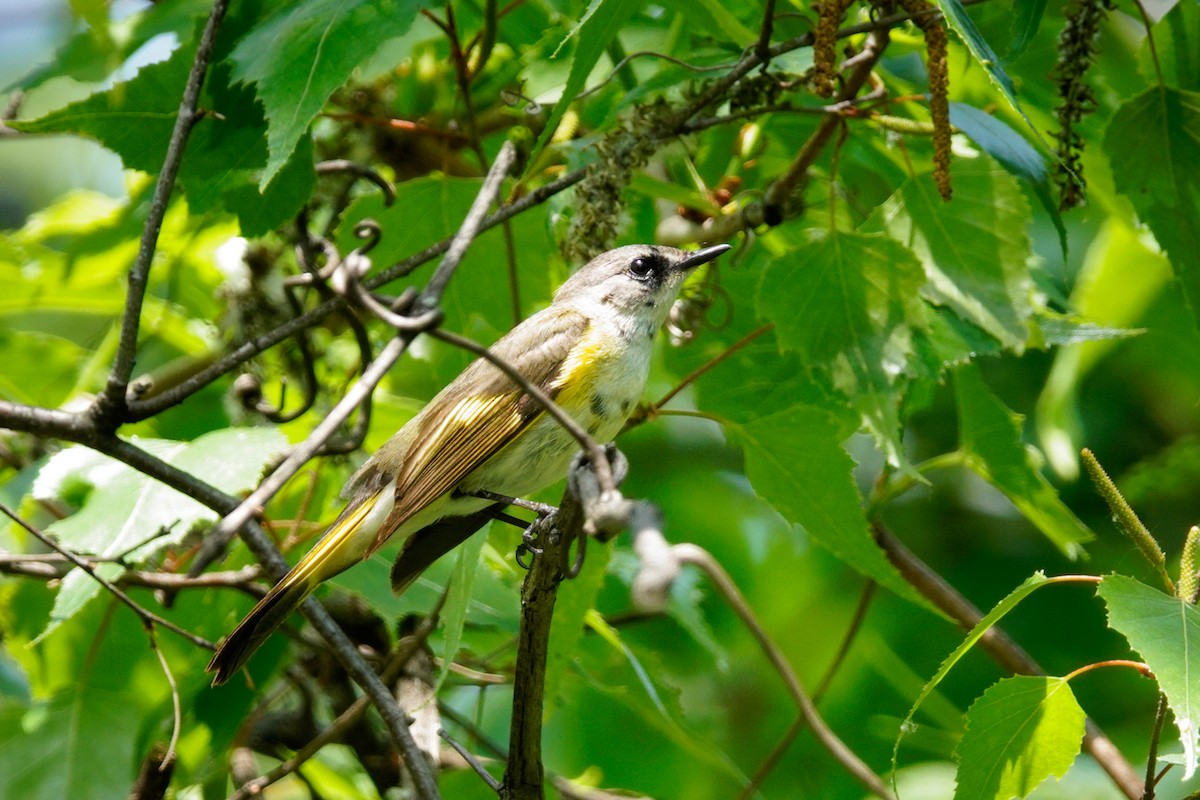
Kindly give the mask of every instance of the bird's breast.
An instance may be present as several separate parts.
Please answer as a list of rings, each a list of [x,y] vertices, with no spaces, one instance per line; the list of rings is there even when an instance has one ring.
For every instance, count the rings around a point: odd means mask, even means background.
[[[598,442],[607,443],[620,431],[641,397],[649,370],[650,343],[632,342],[616,333],[593,330],[571,351],[551,388],[556,388],[555,402]],[[512,496],[528,495],[564,477],[571,460],[580,449],[577,440],[550,415],[543,413],[510,443],[460,483],[463,491],[483,489]]]

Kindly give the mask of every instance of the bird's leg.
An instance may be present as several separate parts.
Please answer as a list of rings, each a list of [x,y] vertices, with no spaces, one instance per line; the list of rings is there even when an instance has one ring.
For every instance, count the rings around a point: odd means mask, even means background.
[[[559,510],[551,505],[503,495],[484,490],[477,490],[462,494],[533,511],[537,514],[538,519],[532,524],[511,515],[499,508],[490,512],[493,518],[523,529],[522,541],[513,553],[517,564],[528,571],[532,565],[532,559],[541,553],[541,549],[534,545],[535,535],[533,531],[538,522]]]
[[[477,490],[470,492],[464,492],[463,496],[471,496],[530,510],[535,512],[539,518],[543,518],[557,511],[557,507],[552,505],[504,495],[484,490]]]

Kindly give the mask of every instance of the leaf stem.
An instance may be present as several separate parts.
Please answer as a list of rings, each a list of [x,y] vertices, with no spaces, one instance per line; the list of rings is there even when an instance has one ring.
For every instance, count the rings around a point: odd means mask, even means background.
[[[1064,676],[1064,681],[1069,681],[1078,676],[1099,668],[1114,667],[1122,667],[1133,668],[1146,677],[1153,677],[1148,665],[1143,662],[1121,659],[1113,659],[1093,663],[1082,666]]]

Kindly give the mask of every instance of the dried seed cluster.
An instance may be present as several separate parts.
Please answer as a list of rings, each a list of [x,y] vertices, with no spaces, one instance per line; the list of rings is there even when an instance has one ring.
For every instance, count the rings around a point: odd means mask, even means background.
[[[633,172],[646,164],[669,134],[674,109],[662,98],[650,104],[637,106],[624,124],[610,132],[595,145],[599,158],[589,169],[589,173],[575,188],[575,212],[566,238],[561,246],[564,257],[571,263],[583,263],[611,248],[616,235],[622,207],[621,194],[632,178]]]
[[[1077,126],[1085,116],[1096,110],[1097,102],[1092,88],[1085,82],[1086,74],[1096,55],[1096,40],[1100,25],[1109,11],[1115,7],[1111,0],[1081,0],[1068,12],[1066,24],[1060,35],[1058,43],[1058,58],[1053,74],[1058,85],[1059,103],[1055,111],[1060,130],[1055,134],[1057,161],[1054,178],[1060,190],[1060,210],[1064,211],[1081,205],[1085,200],[1086,183],[1083,177],[1082,157],[1084,149],[1084,138],[1077,130]]]

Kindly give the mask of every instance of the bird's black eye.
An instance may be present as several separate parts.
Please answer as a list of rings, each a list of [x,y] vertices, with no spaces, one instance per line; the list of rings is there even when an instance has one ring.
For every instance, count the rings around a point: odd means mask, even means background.
[[[631,275],[635,278],[641,280],[648,279],[654,272],[657,265],[654,259],[645,257],[637,257],[630,264],[629,270]]]

